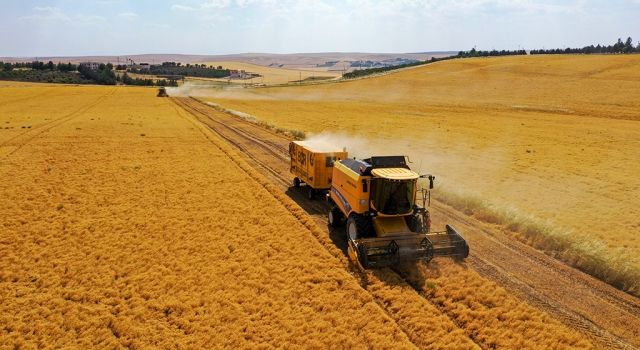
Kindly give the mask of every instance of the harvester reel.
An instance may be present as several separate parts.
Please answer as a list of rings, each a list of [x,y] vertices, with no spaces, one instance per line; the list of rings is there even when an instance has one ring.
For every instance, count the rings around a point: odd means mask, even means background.
[[[459,242],[457,245],[457,250],[459,253],[455,256],[455,260],[458,261],[462,261],[469,256],[469,247],[467,243],[463,241],[464,242]]]
[[[425,237],[421,242],[420,245],[424,252],[425,260],[425,262],[429,262],[433,259],[434,255],[434,248],[432,243],[429,239]]]
[[[392,240],[388,245],[386,249],[387,253],[390,255],[397,255],[399,251],[399,247],[395,240]]]
[[[357,246],[358,250],[358,260],[362,268],[366,269],[366,267],[367,269],[369,264],[368,257],[366,247],[363,245],[359,245]]]

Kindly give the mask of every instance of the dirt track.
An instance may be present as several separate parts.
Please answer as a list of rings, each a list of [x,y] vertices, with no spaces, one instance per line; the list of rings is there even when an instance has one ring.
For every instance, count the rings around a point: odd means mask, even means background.
[[[545,311],[570,327],[584,334],[599,348],[640,349],[640,300],[616,289],[592,277],[565,265],[509,237],[496,228],[469,217],[437,202],[432,202],[431,211],[434,223],[450,223],[465,235],[471,247],[471,255],[467,261],[468,265],[485,277],[494,281],[530,304]],[[325,204],[320,201],[308,202],[303,195],[289,187],[288,144],[290,140],[284,136],[238,118],[218,111],[191,98],[174,98],[175,102],[212,130],[230,143],[246,156],[250,163],[260,170],[311,215],[315,218],[320,227],[325,227]],[[344,251],[346,244],[342,231],[330,231],[330,236],[334,243]]]

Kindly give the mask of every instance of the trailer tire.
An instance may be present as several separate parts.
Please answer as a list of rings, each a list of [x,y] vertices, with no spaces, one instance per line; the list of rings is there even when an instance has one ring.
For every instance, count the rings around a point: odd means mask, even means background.
[[[344,217],[343,213],[342,213],[338,207],[334,204],[331,208],[328,213],[328,222],[331,227],[338,227],[343,223]]]
[[[293,185],[295,188],[299,188],[301,183],[300,179],[298,177],[294,177],[293,181]]]
[[[369,237],[373,235],[373,229],[372,224],[370,219],[361,215],[356,214],[352,214],[348,217],[346,228],[347,238],[350,240],[355,240],[366,237]]]
[[[309,200],[313,200],[315,196],[315,192],[317,192],[311,186],[307,185],[307,197]]]

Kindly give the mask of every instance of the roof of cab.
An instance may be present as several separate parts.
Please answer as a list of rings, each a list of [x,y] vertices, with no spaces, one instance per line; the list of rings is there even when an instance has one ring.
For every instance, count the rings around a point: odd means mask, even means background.
[[[405,168],[376,168],[371,171],[371,175],[378,177],[393,180],[409,180],[418,179],[419,175],[413,171]]]

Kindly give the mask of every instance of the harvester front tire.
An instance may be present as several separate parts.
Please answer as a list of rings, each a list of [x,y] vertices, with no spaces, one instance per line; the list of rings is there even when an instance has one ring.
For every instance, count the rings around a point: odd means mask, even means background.
[[[300,179],[297,177],[296,176],[293,180],[293,185],[295,188],[299,188],[301,183]]]
[[[427,229],[424,221],[424,217],[420,214],[415,214],[407,218],[407,223],[411,231],[417,233],[421,234],[422,233],[427,233]]]
[[[369,218],[357,214],[353,214],[348,217],[346,228],[347,238],[351,240],[356,240],[365,237],[371,236],[373,228],[372,229],[372,224]]]
[[[336,205],[333,205],[329,211],[328,214],[328,222],[331,227],[338,227],[342,224],[344,216],[342,212],[340,210]]]

